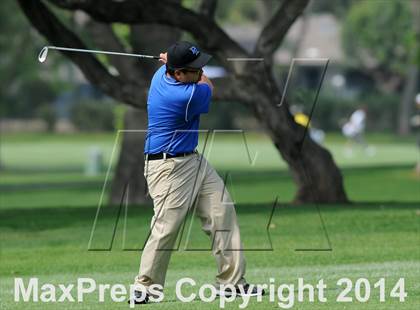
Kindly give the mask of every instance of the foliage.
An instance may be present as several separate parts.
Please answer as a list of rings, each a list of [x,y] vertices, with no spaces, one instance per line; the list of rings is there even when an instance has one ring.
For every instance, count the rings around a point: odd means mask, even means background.
[[[46,122],[48,131],[51,132],[54,130],[55,124],[57,120],[57,116],[56,111],[53,105],[51,104],[45,103],[40,106],[37,110],[37,112],[38,116]]]
[[[324,95],[320,96],[313,116],[316,125],[325,130],[341,130],[341,127],[355,109],[356,109],[362,105],[366,105],[368,109],[367,130],[379,132],[382,131],[395,131],[397,122],[399,99],[397,95],[386,95],[379,93],[369,93],[356,100],[347,100],[330,95]],[[309,106],[306,106],[305,112],[309,112]]]
[[[114,130],[114,122],[115,118],[114,113],[114,104],[110,102],[106,101],[93,101],[85,100],[77,103],[72,106],[70,112],[70,116],[71,120],[78,129],[86,131],[95,131],[102,130],[109,131]]]
[[[35,116],[38,109],[44,102],[50,102],[56,96],[56,92],[50,84],[42,80],[30,77],[31,76],[21,76],[10,80],[8,80],[6,76],[6,82],[2,83],[0,95],[0,117],[23,118],[31,118]],[[7,75],[9,71],[6,70],[4,74]],[[20,66],[21,65],[16,65],[18,71]]]
[[[222,24],[235,24],[258,23],[266,23],[267,14],[273,13],[275,11],[275,7],[279,5],[281,1],[275,0],[254,1],[250,0],[232,0],[228,1],[219,1],[216,12],[216,20]],[[183,5],[192,9],[198,9],[200,1],[194,0],[184,0]]]
[[[342,0],[338,1],[324,0],[313,0],[310,4],[310,11],[313,13],[330,13],[338,17],[339,18],[341,18],[346,15],[347,12],[349,8],[356,0]]]
[[[341,127],[352,112],[362,105],[366,105],[369,111],[368,130],[378,132],[384,131],[391,132],[396,130],[398,113],[399,99],[398,95],[394,94],[383,94],[379,92],[366,92],[358,96],[354,99],[347,99],[340,97],[331,92],[321,92],[314,111],[312,122],[314,126],[327,131],[340,131]],[[237,103],[214,102],[211,107],[211,112],[202,116],[201,123],[201,128],[210,129],[236,129],[253,128],[259,125],[252,111]],[[288,99],[290,104],[294,104],[302,107],[305,114],[309,114],[312,108],[312,102],[316,92],[301,88],[292,94]],[[241,120],[253,120],[248,125]],[[238,124],[245,126],[240,128]]]
[[[353,4],[344,22],[342,33],[344,51],[358,64],[361,64],[367,67],[384,69],[390,73],[399,74],[403,74],[407,68],[408,65],[414,61],[415,41],[415,36],[413,24],[413,17],[410,11],[409,1],[401,0],[393,1],[358,1]]]
[[[52,53],[49,57],[48,62],[41,67],[37,60],[37,56],[40,49],[46,43],[37,33],[29,28],[25,17],[21,14],[11,14],[11,12],[17,12],[19,9],[15,1],[0,1],[0,18],[2,22],[2,27],[0,37],[0,51],[1,55],[0,68],[2,75],[2,82],[0,88],[0,117],[23,118],[28,118],[36,116],[37,110],[43,103],[51,101],[65,85],[58,75],[58,67],[60,63],[57,56]]]

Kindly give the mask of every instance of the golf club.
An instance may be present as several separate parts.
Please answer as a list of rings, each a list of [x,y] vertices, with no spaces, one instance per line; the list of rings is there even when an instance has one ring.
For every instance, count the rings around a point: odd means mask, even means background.
[[[135,54],[129,53],[114,52],[95,50],[82,49],[72,48],[63,47],[49,46],[45,46],[41,51],[39,54],[38,58],[39,62],[43,63],[46,59],[48,55],[48,51],[51,49],[56,50],[68,51],[73,52],[82,52],[87,53],[106,54],[113,55],[128,56],[142,58],[157,59],[158,61],[161,57],[150,55]]]

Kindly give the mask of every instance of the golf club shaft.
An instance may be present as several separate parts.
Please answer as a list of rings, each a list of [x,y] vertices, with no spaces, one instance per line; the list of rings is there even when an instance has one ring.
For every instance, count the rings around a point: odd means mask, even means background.
[[[53,46],[49,46],[46,48],[50,49],[67,51],[74,52],[81,52],[90,53],[105,54],[114,55],[125,56],[129,56],[141,58],[160,59],[160,57],[151,55],[134,54],[130,53],[114,52],[97,50],[93,50],[81,49],[73,48],[59,47]]]

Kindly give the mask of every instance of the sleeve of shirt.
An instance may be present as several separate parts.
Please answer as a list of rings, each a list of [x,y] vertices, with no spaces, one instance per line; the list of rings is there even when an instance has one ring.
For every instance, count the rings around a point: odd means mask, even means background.
[[[193,117],[199,114],[208,113],[211,97],[211,90],[208,85],[204,83],[194,84],[193,83],[192,92],[186,108],[185,117],[185,121],[189,120]]]

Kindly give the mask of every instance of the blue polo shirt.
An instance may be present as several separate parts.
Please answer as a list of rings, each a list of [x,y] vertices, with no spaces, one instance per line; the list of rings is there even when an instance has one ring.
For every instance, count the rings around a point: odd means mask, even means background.
[[[197,147],[198,141],[198,134],[200,113],[208,113],[211,96],[211,89],[207,84],[201,83],[181,83],[170,77],[165,74],[166,69],[165,64],[154,73],[149,91],[147,104],[148,118],[148,130],[145,143],[144,154],[168,153],[172,155],[178,153],[191,152]]]

